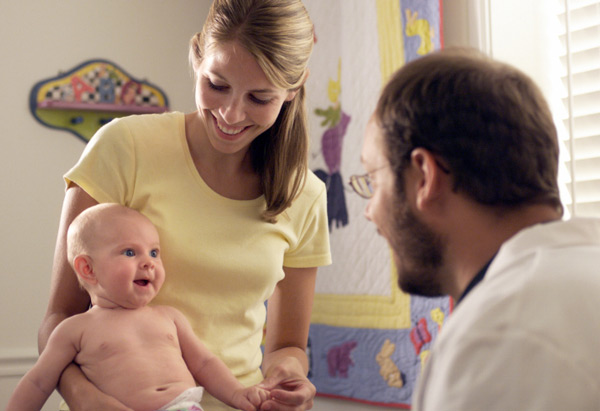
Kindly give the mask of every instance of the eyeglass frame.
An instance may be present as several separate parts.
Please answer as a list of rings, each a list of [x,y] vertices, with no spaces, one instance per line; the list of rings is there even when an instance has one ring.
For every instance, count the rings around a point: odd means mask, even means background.
[[[372,174],[385,168],[390,166],[386,164],[368,172],[364,174],[356,175],[350,175],[348,183],[356,194],[363,198],[368,199],[372,198],[374,193],[370,187],[372,178],[371,177]],[[367,193],[359,188],[362,187],[361,182],[364,182],[364,186],[368,188],[369,192]]]
[[[376,172],[390,166],[390,164],[385,164],[370,171],[364,174],[350,175],[348,183],[353,190],[358,195],[363,198],[368,199],[372,198],[374,194],[373,190],[370,188],[372,179],[371,175]],[[450,174],[450,170],[434,155],[436,163],[445,174]],[[364,186],[368,188],[369,192],[367,193],[360,189],[361,185],[360,182],[364,182]],[[408,154],[412,153],[412,151]]]

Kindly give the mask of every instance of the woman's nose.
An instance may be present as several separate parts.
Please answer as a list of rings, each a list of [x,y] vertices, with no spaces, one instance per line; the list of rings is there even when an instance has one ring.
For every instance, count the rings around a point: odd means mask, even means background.
[[[221,109],[221,116],[225,122],[229,125],[233,125],[239,123],[245,119],[245,112],[244,105],[240,98],[232,96],[227,102]]]

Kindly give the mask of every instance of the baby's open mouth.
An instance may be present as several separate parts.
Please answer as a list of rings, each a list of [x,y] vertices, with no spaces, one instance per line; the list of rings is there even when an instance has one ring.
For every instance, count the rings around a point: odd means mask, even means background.
[[[145,286],[149,284],[149,280],[134,280],[134,283],[141,286]]]

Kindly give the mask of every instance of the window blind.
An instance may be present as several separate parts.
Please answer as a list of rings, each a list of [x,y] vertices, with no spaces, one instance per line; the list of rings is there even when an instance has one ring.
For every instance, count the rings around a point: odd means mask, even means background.
[[[600,217],[600,0],[557,0],[557,12],[560,68],[562,109],[557,124],[560,138],[563,142],[566,174],[565,181],[568,193],[563,199],[567,215],[576,216],[591,216]]]

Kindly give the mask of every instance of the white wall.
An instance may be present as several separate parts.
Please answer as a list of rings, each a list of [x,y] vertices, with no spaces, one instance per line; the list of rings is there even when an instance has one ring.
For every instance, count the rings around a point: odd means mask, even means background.
[[[0,117],[0,191],[2,198],[0,218],[0,313],[0,408],[4,408],[17,379],[30,367],[37,355],[37,330],[47,303],[53,251],[64,190],[62,175],[78,158],[84,146],[83,142],[68,132],[49,129],[35,121],[28,109],[29,92],[34,83],[72,68],[79,63],[92,58],[104,58],[113,61],[134,77],[146,79],[162,88],[168,96],[172,110],[189,111],[194,109],[193,82],[188,70],[187,57],[188,40],[203,24],[211,0],[106,0],[98,1],[78,0],[2,1],[0,16],[0,80],[1,84]],[[57,410],[54,399],[47,409]]]
[[[554,41],[548,37],[554,35],[552,24],[552,15],[555,11],[555,2],[549,2],[545,0],[490,0],[491,28],[490,32],[491,42],[491,55],[495,58],[513,65],[517,67],[533,78],[549,100],[555,97],[550,94],[555,80],[551,77],[556,75],[555,66],[557,62],[556,56],[549,54],[555,51],[551,46]]]

